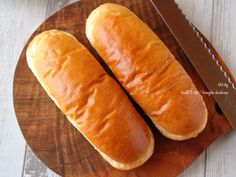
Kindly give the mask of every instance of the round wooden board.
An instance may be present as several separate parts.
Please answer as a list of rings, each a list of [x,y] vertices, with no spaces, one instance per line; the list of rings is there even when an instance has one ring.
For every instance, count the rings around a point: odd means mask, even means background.
[[[217,138],[231,129],[228,123],[223,116],[217,113],[215,107],[216,103],[211,96],[203,95],[205,101],[209,112],[209,120],[206,129],[196,138],[181,142],[172,141],[165,138],[151,125],[155,138],[156,147],[153,155],[150,160],[140,167],[134,170],[126,171],[121,171],[113,168],[107,163],[102,158],[77,130],[70,124],[61,112],[47,95],[27,66],[25,53],[28,42],[21,54],[16,70],[14,80],[14,103],[17,119],[24,136],[27,142],[34,152],[47,166],[60,175],[67,176],[93,177],[98,176],[121,177],[125,176],[130,177],[163,177],[161,176],[170,177],[177,176],[186,168]],[[106,0],[82,0],[59,11],[44,22],[31,37],[29,41],[37,34],[43,31],[56,28],[71,33],[81,42],[85,45],[104,67],[104,64],[89,43],[85,35],[85,25],[86,19],[91,11],[102,3],[107,2]],[[200,78],[176,41],[150,2],[145,0],[112,0],[111,2],[115,2],[124,5],[133,11],[156,32],[184,67],[193,80],[199,90],[207,90]],[[210,44],[206,41],[213,51],[224,68],[228,71],[222,60],[216,53]],[[144,116],[147,121],[149,120]]]

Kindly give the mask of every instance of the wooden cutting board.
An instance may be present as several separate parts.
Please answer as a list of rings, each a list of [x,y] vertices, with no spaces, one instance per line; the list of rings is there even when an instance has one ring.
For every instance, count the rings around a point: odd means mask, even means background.
[[[196,138],[189,140],[180,142],[172,141],[162,136],[145,115],[141,113],[152,129],[155,139],[156,144],[154,153],[150,160],[140,167],[134,170],[128,171],[121,171],[113,168],[106,162],[102,158],[77,130],[70,124],[61,112],[47,95],[27,66],[25,52],[27,47],[27,43],[21,54],[16,70],[14,80],[14,103],[17,119],[23,134],[27,142],[34,152],[47,166],[60,175],[65,176],[95,177],[96,176],[119,177],[164,177],[173,177],[178,175],[185,169],[213,142],[220,136],[227,132],[231,129],[227,121],[221,113],[212,96],[203,95],[205,101],[208,109],[208,123],[206,129]],[[82,0],[59,11],[46,20],[35,32],[31,37],[29,41],[37,34],[43,31],[56,28],[71,33],[81,42],[85,45],[103,66],[105,65],[89,43],[85,35],[85,25],[86,19],[92,10],[101,4],[109,1],[103,0]],[[150,2],[146,0],[112,0],[108,2],[115,2],[124,5],[133,11],[156,32],[184,67],[193,80],[198,89],[208,91],[186,56]],[[231,75],[222,60],[209,43],[205,40],[227,72]]]

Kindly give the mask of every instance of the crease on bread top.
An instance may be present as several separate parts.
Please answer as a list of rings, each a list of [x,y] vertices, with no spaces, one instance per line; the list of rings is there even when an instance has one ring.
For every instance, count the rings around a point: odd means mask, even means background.
[[[154,139],[151,131],[129,100],[118,84],[109,76],[87,49],[70,34],[57,30],[52,30],[39,33],[30,43],[27,49],[27,59],[28,65],[38,80],[50,97],[62,111],[68,119],[84,136],[102,156],[106,161],[114,167],[123,170],[127,170],[135,168],[141,165],[149,159],[153,152],[154,146]]]
[[[112,71],[121,84],[152,120],[161,133],[168,138],[175,140],[184,140],[195,137],[205,128],[207,121],[207,110],[203,99],[187,73],[170,51],[155,33],[142,21],[132,12],[127,8],[118,4],[106,3],[93,10],[89,16],[86,23],[86,35],[92,45]],[[190,90],[193,94],[184,94]]]

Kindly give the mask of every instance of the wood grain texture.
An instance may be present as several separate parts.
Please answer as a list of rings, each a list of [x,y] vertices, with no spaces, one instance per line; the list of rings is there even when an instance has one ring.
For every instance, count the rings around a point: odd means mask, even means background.
[[[47,166],[40,161],[32,151],[29,147],[28,145],[27,145],[24,164],[24,167],[22,175],[24,177],[58,177],[58,175],[47,167]]]
[[[57,11],[61,9],[66,6],[68,6],[68,5],[78,1],[79,0],[48,0],[48,4],[47,9],[46,18],[47,18]]]
[[[209,41],[211,41],[212,27],[213,3],[214,0],[175,0],[175,1],[179,6],[179,7],[187,17],[187,19],[194,24]]]
[[[186,16],[188,20],[196,26],[204,35],[210,42],[211,40],[212,24],[213,0],[175,0],[175,1]],[[180,175],[180,177],[204,177],[207,169],[206,168],[206,152],[204,152],[191,166]]]
[[[224,35],[225,29],[222,31],[222,28],[226,27],[228,23],[231,23],[230,28],[231,33],[228,36],[226,41],[224,41],[224,45],[215,46],[217,50],[221,52],[227,43],[229,43],[229,47],[231,48],[235,46],[234,41],[229,39],[235,39],[235,31],[236,27],[233,19],[236,18],[236,13],[233,9],[236,8],[230,3],[227,8],[227,11],[222,10],[221,6],[222,7],[220,2],[214,4],[216,6],[213,13],[213,7],[208,4],[213,4],[213,0],[176,0],[177,3],[180,4],[180,7],[191,21],[192,23],[196,25],[207,38],[207,39],[211,40],[211,36],[214,40],[217,38],[222,38]],[[181,176],[191,177],[195,177],[197,176],[201,177],[206,176],[216,176],[216,174],[224,174],[224,176],[231,177],[235,176],[234,171],[235,173],[234,167],[231,165],[228,167],[223,163],[234,164],[236,158],[235,156],[236,152],[235,147],[236,137],[234,132],[232,132],[227,136],[226,136],[217,141],[217,143],[212,146],[207,150],[209,154],[213,154],[207,156],[207,164],[205,167],[205,158],[204,154],[187,169]],[[235,53],[233,56],[232,54],[235,50],[231,49],[231,55],[224,57],[224,61],[230,66],[235,70]],[[212,30],[210,26],[212,24],[211,20],[213,14],[214,17],[219,16],[226,16],[220,20],[220,24],[216,18],[214,18],[214,26],[219,26]],[[57,2],[51,3],[53,6],[58,7],[58,3],[62,3],[59,1],[55,1]],[[228,0],[222,0],[221,2],[225,4],[228,3]],[[222,32],[216,34],[217,29],[220,29]],[[229,11],[229,8],[232,16],[226,15]],[[225,145],[225,138],[227,139],[227,145]],[[37,166],[40,166],[40,163],[37,163]],[[231,159],[229,163],[227,161]],[[223,148],[221,146],[226,146]],[[224,149],[223,151],[220,150]],[[236,73],[232,72],[234,74]]]
[[[212,43],[222,56],[225,62],[228,66],[235,78],[236,76],[236,52],[235,48],[236,44],[236,11],[233,9],[236,9],[236,1],[232,0],[214,0],[213,14]],[[206,165],[206,177],[222,177],[220,176],[228,177],[232,177],[236,176],[235,164],[236,162],[236,133],[235,131],[221,138],[209,148],[207,152]]]
[[[35,2],[28,0],[22,0],[21,3],[15,3],[14,1],[10,1],[0,0],[0,51],[1,55],[0,70],[0,135],[0,177],[20,177],[22,174],[23,165],[24,161],[25,147],[25,141],[22,136],[22,134],[17,123],[14,111],[12,98],[13,78],[15,67],[18,60],[19,55],[27,40],[34,30],[39,24],[43,22],[43,18],[45,15],[45,8],[47,5],[47,1],[39,1]],[[35,13],[32,13],[26,9],[30,8]]]
[[[39,177],[37,176],[48,177],[58,177],[58,175],[47,167],[46,165],[42,163],[30,148],[27,144],[25,157],[24,164],[23,175],[21,176]],[[45,19],[52,15],[53,13],[70,4],[76,2],[76,0],[48,0],[47,5]]]
[[[62,6],[66,5],[67,0],[49,0],[48,6],[52,7],[52,10],[47,10],[47,3],[45,0],[41,1],[17,0],[0,0],[0,39],[0,49],[2,56],[0,64],[0,114],[0,176],[3,177],[21,176],[23,166],[24,154],[25,148],[21,145],[25,143],[17,124],[16,123],[11,98],[12,80],[15,67],[20,52],[29,36],[45,18],[42,12],[49,11],[49,15]],[[235,76],[236,65],[235,54],[236,31],[235,18],[236,18],[235,3],[231,0],[176,0],[192,22],[197,26],[206,37],[212,36],[213,44],[222,56],[224,60]],[[205,165],[205,157],[203,155],[180,176],[193,177],[201,177],[206,176],[213,177],[223,173],[225,177],[235,177],[235,167],[236,151],[235,147],[236,138],[235,131],[221,138],[207,150],[207,154],[206,174],[204,175],[203,169]],[[29,169],[31,172],[36,171],[42,167],[46,168],[31,151],[27,149],[25,169]],[[214,3],[214,12],[212,12],[214,17],[214,29],[209,28],[209,20],[205,20],[211,18],[210,13],[213,9],[209,6],[210,2]],[[227,45],[231,49],[223,55],[222,52]],[[47,168],[47,173],[41,173],[44,177],[52,175]],[[23,176],[29,177],[33,175],[24,173]],[[214,44],[217,39],[218,45]],[[222,20],[218,20],[220,15]],[[224,44],[220,45],[222,41]]]
[[[26,65],[25,56],[25,51],[23,51],[16,72],[14,96],[15,94],[15,106],[19,122],[22,129],[23,133],[33,150],[47,165],[58,173],[64,176],[86,176],[97,176],[98,174],[112,176],[146,176],[162,176],[164,172],[168,171],[167,176],[174,176],[178,174],[185,168],[213,141],[220,135],[229,130],[229,126],[223,117],[217,114],[215,110],[215,101],[210,97],[204,96],[209,112],[209,122],[205,131],[198,137],[194,139],[182,142],[175,142],[167,139],[161,136],[156,129],[153,130],[158,143],[158,147],[153,156],[145,165],[135,170],[127,172],[122,172],[114,169],[105,162],[101,158],[88,143],[66,120],[62,114],[55,106],[42,89]],[[177,57],[190,75],[199,89],[206,89],[190,63],[177,43],[157,14],[147,1],[124,1],[120,0],[119,2],[124,4],[134,11],[156,32]],[[88,47],[97,58],[99,58],[89,44],[84,34],[84,26],[85,20],[91,10],[99,4],[95,1],[90,2],[84,1],[68,7],[50,18],[38,29],[36,33],[47,29],[56,28],[64,30],[73,34]],[[103,1],[99,1],[101,4]]]

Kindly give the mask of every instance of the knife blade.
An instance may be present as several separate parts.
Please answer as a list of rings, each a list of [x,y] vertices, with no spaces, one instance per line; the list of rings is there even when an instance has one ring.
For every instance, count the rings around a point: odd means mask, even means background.
[[[203,39],[199,34],[195,27],[189,22],[178,7],[174,0],[150,0],[152,4],[166,24],[173,35],[178,42],[181,47],[184,51],[206,86],[218,104],[227,119],[234,130],[236,130],[236,90],[234,81],[229,77],[212,52],[207,46]],[[228,87],[222,86],[224,85],[228,85]]]

